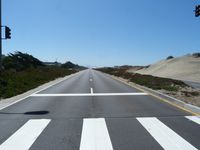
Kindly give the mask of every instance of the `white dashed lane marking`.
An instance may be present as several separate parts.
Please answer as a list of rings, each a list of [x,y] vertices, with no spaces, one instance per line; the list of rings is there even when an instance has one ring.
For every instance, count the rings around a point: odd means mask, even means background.
[[[91,94],[93,94],[93,88],[91,88],[90,92],[91,90]]]

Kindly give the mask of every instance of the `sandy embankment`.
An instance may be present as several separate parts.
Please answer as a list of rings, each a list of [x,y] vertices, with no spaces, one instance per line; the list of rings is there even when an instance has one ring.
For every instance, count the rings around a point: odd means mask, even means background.
[[[151,65],[147,68],[144,68],[140,70],[135,71],[130,69],[129,72],[134,72],[142,74],[149,74],[155,76],[163,77],[181,80],[196,82],[199,82],[200,84],[200,57],[195,57],[191,55],[186,55],[188,56],[184,56],[166,60],[163,60]]]

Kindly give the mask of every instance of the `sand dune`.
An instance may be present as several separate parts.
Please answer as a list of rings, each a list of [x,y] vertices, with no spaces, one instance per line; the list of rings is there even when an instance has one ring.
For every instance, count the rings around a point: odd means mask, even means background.
[[[140,70],[136,71],[137,72],[136,73],[144,74],[148,74],[161,77],[164,77],[176,79],[188,81],[199,82],[200,84],[200,57],[195,57],[192,55],[186,55],[188,56],[184,56],[170,59],[166,60],[163,60],[151,65],[147,68],[144,68]],[[134,72],[135,72],[135,71],[131,70],[128,70]]]

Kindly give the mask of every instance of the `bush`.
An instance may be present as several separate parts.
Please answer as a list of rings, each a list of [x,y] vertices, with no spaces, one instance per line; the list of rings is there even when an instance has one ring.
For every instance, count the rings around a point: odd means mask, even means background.
[[[200,57],[200,53],[193,53],[192,56],[196,58]]]
[[[189,86],[184,83],[184,82],[176,80],[165,78],[157,77],[149,75],[134,74],[126,72],[127,71],[123,69],[111,68],[100,68],[96,70],[98,70],[112,75],[113,75],[127,79],[130,81],[135,83],[141,85],[157,90],[159,90],[163,89],[169,91],[178,91],[179,88]]]
[[[86,69],[86,67],[82,66],[80,66],[69,61],[68,61],[60,66],[63,68],[71,69],[82,70]]]
[[[130,81],[135,83],[138,84],[146,86],[153,89],[159,90],[163,89],[169,91],[179,91],[177,90],[181,87],[187,86],[186,84],[181,81],[165,78],[150,76],[152,75],[146,75],[137,74],[133,75]]]
[[[168,56],[166,59],[167,60],[175,58],[172,56]]]
[[[39,67],[37,68],[29,68],[25,70],[21,71],[10,70],[6,70],[1,74],[0,79],[0,99],[2,98],[6,98],[14,96],[20,94],[38,86],[42,84],[50,81],[56,79],[56,78],[65,76],[76,72],[73,70],[66,69],[57,67]]]
[[[42,62],[36,58],[31,55],[17,51],[17,52],[13,53],[15,54],[10,53],[9,55],[4,57],[3,60],[3,66],[5,70],[12,69],[14,69],[18,71],[21,71],[31,67],[35,68],[37,67],[44,66],[43,62]]]

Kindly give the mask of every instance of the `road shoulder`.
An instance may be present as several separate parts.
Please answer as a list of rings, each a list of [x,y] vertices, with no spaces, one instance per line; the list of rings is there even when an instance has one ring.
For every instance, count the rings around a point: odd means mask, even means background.
[[[198,116],[200,115],[200,108],[196,106],[189,104],[186,103],[182,101],[170,96],[157,91],[151,89],[134,83],[128,81],[128,80],[118,77],[104,73],[105,74],[116,80],[117,80],[123,83],[139,90],[143,92],[147,93],[152,96],[159,100],[169,104],[180,109],[190,113],[190,114]]]
[[[48,82],[37,87],[26,92],[16,96],[9,98],[5,99],[1,99],[0,102],[0,110],[1,110],[18,102],[24,100],[30,96],[31,95],[39,92],[48,88],[57,84],[74,76],[82,72],[81,70],[80,72],[79,72],[65,76],[65,77],[55,79],[55,80]]]

